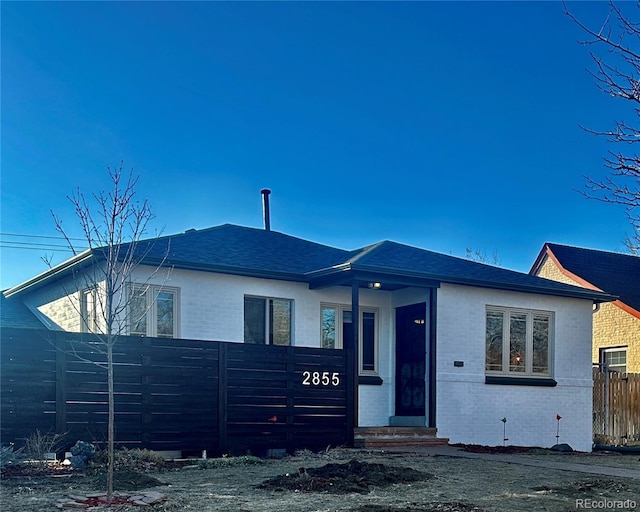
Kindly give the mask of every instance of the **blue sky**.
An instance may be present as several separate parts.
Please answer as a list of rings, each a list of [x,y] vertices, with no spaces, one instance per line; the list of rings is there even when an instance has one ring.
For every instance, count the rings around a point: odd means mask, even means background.
[[[151,227],[169,234],[227,223],[262,227],[261,188],[271,187],[272,229],[348,250],[387,239],[464,258],[467,247],[499,255],[503,267],[527,272],[545,241],[623,252],[625,235],[631,230],[622,209],[582,198],[583,176],[604,177],[603,159],[612,147],[604,140],[581,130],[580,126],[603,130],[630,113],[630,107],[600,92],[586,70],[593,68],[581,31],[563,14],[560,2],[59,2],[2,2],[1,133],[1,288],[11,287],[47,268],[40,257],[49,253],[57,263],[70,256],[34,244],[63,244],[60,240],[13,235],[57,236],[50,211],[61,217],[70,236],[81,236],[67,195],[78,187],[86,194],[110,189],[106,168],[123,161],[139,175],[138,197],[148,200],[156,216]],[[569,3],[570,9],[590,26],[599,27],[608,13],[605,2]]]

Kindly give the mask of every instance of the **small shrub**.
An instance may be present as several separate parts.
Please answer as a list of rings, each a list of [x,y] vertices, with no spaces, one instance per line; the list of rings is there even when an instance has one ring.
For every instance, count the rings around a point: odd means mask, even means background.
[[[9,465],[16,464],[22,461],[22,456],[23,446],[17,450],[15,450],[12,444],[8,446],[0,446],[0,469],[1,469]]]
[[[26,440],[25,451],[28,457],[36,461],[46,463],[45,455],[49,453],[58,453],[64,446],[64,439],[66,434],[51,433],[51,431],[44,434],[37,429]]]
[[[240,465],[252,465],[265,463],[261,458],[249,455],[245,455],[247,456],[233,457],[224,456],[220,458],[203,459],[199,459],[197,463],[198,469],[215,469]]]
[[[119,471],[127,471],[146,472],[163,468],[165,464],[163,457],[157,453],[151,450],[134,448],[130,450],[125,448],[122,448],[114,451],[114,470]],[[91,461],[93,466],[106,466],[108,462],[108,456],[107,452],[103,450],[96,453]]]

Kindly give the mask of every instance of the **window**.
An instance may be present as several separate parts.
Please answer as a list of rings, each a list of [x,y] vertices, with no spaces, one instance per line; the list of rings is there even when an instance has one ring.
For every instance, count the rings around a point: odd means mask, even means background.
[[[507,308],[489,307],[486,312],[486,362],[485,369],[488,374],[510,376],[528,376],[541,377],[550,376],[550,350],[552,338],[553,313],[521,310]]]
[[[279,345],[287,346],[292,344],[292,301],[288,299],[253,297],[246,296],[244,300],[244,343]]]
[[[133,285],[130,290],[129,315],[129,335],[173,338],[177,337],[177,315],[178,289],[155,286],[139,286]]]
[[[80,292],[81,329],[81,332],[90,333],[99,333],[98,292],[96,288],[88,288],[90,289],[85,289]]]
[[[617,347],[615,348],[611,348],[601,349],[600,359],[602,364],[605,365],[608,370],[617,372],[626,373],[627,369],[627,347]]]
[[[345,306],[335,305],[321,305],[321,347],[331,349],[343,348],[345,340],[353,336],[353,326],[352,311]],[[359,336],[359,366],[361,374],[377,374],[377,330],[377,310],[365,308],[361,308]]]

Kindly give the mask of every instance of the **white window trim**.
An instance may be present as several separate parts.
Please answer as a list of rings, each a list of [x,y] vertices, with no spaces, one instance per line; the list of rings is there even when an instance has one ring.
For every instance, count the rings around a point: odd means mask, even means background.
[[[279,297],[245,294],[243,298],[243,328],[244,326],[244,300],[248,298],[253,299],[260,299],[265,300],[265,345],[271,345],[269,336],[270,328],[269,301],[273,300],[286,301],[290,303],[290,344],[287,346],[295,346],[295,328],[294,330],[295,322],[294,314],[295,310],[295,302],[293,299],[285,297]]]
[[[358,344],[358,365],[359,375],[366,376],[379,376],[379,349],[380,315],[379,308],[363,306],[359,306]],[[363,327],[364,313],[368,313],[366,312],[375,314],[374,337],[374,370],[363,370]],[[344,348],[343,331],[343,313],[346,311],[352,312],[352,305],[322,302],[320,306],[320,347],[322,343],[322,311],[326,308],[332,308],[336,310],[335,350]]]
[[[146,332],[144,336],[149,337],[157,337],[157,299],[160,293],[164,292],[173,293],[174,297],[173,306],[173,320],[174,330],[172,338],[176,339],[180,337],[180,320],[179,315],[180,309],[179,305],[180,299],[180,288],[160,285],[147,285],[135,283],[130,283],[128,288],[129,298],[133,294],[134,290],[143,290],[147,293],[147,297],[152,297],[151,302],[147,304],[146,319]],[[130,335],[137,336],[141,334],[130,334],[131,324],[130,318],[127,319],[127,331]],[[162,336],[164,339],[169,337]],[[129,311],[127,316],[130,317]]]
[[[552,377],[554,372],[553,363],[554,359],[555,333],[555,315],[553,311],[536,310],[523,308],[499,306],[487,305],[485,309],[485,359],[486,357],[486,321],[487,313],[492,312],[499,312],[504,314],[502,349],[502,371],[490,370],[485,369],[485,374],[492,376],[523,378],[548,378]],[[526,326],[526,346],[525,350],[526,358],[526,368],[524,372],[509,371],[510,339],[509,334],[511,314],[527,315]],[[543,316],[549,318],[549,332],[547,362],[547,372],[532,372],[533,356],[533,316]]]
[[[98,312],[99,306],[99,291],[97,287],[91,287],[80,290],[80,331],[84,333],[99,333],[100,331],[99,324],[100,326],[100,320]],[[93,305],[92,314],[90,319],[87,296],[91,296]]]
[[[622,346],[608,347],[600,347],[600,363],[604,366],[606,359],[606,354],[610,353],[621,352],[625,352],[625,368],[623,372],[615,368],[622,365],[617,364],[611,365],[606,368],[610,371],[613,371],[621,373],[626,373],[628,368],[628,345],[620,345]]]

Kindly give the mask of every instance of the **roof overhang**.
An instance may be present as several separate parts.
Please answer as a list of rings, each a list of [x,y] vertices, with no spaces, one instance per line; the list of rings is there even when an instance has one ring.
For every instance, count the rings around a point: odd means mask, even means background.
[[[208,272],[257,278],[299,282],[306,282],[305,277],[297,273],[262,269],[238,267],[230,265],[212,264],[192,263],[183,261],[173,260],[169,258],[165,260],[145,258],[139,265],[159,267],[166,267],[178,269]]]
[[[359,286],[391,291],[409,287],[436,288],[440,286],[439,281],[416,274],[363,267],[351,264],[346,264],[307,274],[310,289],[320,289],[335,286],[349,286],[356,282]]]
[[[346,286],[358,282],[360,287],[367,287],[371,283],[380,283],[380,289],[391,291],[408,287],[438,288],[444,283],[503,290],[583,299],[592,301],[596,303],[616,301],[617,297],[598,290],[589,289],[567,285],[560,288],[545,286],[544,282],[555,285],[559,283],[541,278],[540,284],[525,285],[521,284],[461,278],[433,274],[415,273],[348,264],[343,265],[307,274],[310,289],[319,289],[334,286]]]

